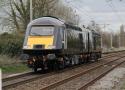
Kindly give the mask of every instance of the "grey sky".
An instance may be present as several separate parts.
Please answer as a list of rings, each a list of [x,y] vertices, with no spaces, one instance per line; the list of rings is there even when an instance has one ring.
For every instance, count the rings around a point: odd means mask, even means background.
[[[70,2],[66,4],[70,6],[75,9],[80,16],[81,20],[84,24],[86,24],[92,20],[96,21],[99,24],[111,24],[106,28],[110,28],[114,30],[115,31],[119,29],[119,25],[124,24],[125,24],[125,0],[124,0],[120,2],[119,0],[111,0],[113,1],[109,0],[66,0],[66,1]]]
[[[109,28],[114,30],[112,31],[117,31],[119,30],[119,26],[122,24],[125,24],[125,0],[122,0],[120,3],[120,0],[62,0],[64,1],[68,1],[64,4],[68,5],[74,9],[80,17],[81,23],[82,24],[88,25],[88,23],[92,20],[96,21],[96,23],[101,24],[111,24],[107,26],[107,31],[108,29]],[[3,12],[3,11],[4,10],[0,9],[0,16],[7,16],[3,14],[6,14],[4,13]]]

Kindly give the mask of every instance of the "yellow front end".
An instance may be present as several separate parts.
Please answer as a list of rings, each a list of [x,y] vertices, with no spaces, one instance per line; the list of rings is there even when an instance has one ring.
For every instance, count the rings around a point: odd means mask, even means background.
[[[49,48],[53,46],[53,42],[54,36],[28,36],[27,45],[27,49],[34,49],[34,45],[44,45],[44,49],[50,49],[52,48]]]

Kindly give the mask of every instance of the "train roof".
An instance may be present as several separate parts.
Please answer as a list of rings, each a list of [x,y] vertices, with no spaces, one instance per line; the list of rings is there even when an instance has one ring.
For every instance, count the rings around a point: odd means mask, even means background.
[[[64,24],[64,22],[56,18],[50,17],[43,17],[36,19],[30,22],[28,26],[37,25],[49,25],[47,24],[51,25],[58,26],[63,26]]]
[[[38,25],[48,25],[61,26],[65,26],[67,28],[71,28],[79,31],[83,31],[82,30],[80,27],[73,25],[72,25],[68,23],[63,20],[56,17],[50,16],[44,16],[46,17],[42,17],[34,20],[30,22],[28,26],[31,27],[29,26]]]
[[[61,26],[66,26],[66,28],[71,28],[79,31],[90,32],[98,34],[100,33],[94,30],[91,30],[87,28],[75,26],[76,25],[71,25],[71,24],[66,22],[63,20],[53,16],[45,16],[40,18],[39,18],[32,21],[28,24],[28,27],[30,27],[34,25],[48,25]]]

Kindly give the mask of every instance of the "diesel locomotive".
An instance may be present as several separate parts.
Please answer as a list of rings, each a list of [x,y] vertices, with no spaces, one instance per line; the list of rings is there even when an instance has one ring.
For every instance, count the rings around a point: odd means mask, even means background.
[[[29,56],[27,62],[28,66],[34,70],[35,72],[40,68],[43,70],[53,70],[62,69],[66,67],[84,63],[93,60],[99,60],[97,59],[101,57],[101,37],[99,33],[94,30],[90,30],[82,27],[83,28],[77,27],[79,26],[72,25],[66,22],[65,21],[55,17],[43,17],[34,20],[28,24],[25,36],[23,47],[23,53],[28,55]]]

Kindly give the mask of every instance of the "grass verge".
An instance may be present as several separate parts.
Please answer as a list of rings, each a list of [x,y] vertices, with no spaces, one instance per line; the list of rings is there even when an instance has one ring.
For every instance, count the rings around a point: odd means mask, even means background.
[[[24,64],[20,63],[21,64],[14,65],[10,65],[0,66],[1,70],[2,68],[2,73],[19,73],[31,70]]]
[[[23,63],[22,62],[22,61],[17,58],[11,58],[5,55],[0,55],[0,69],[2,69],[2,73],[19,73],[27,71],[31,70],[27,67],[27,65]]]

